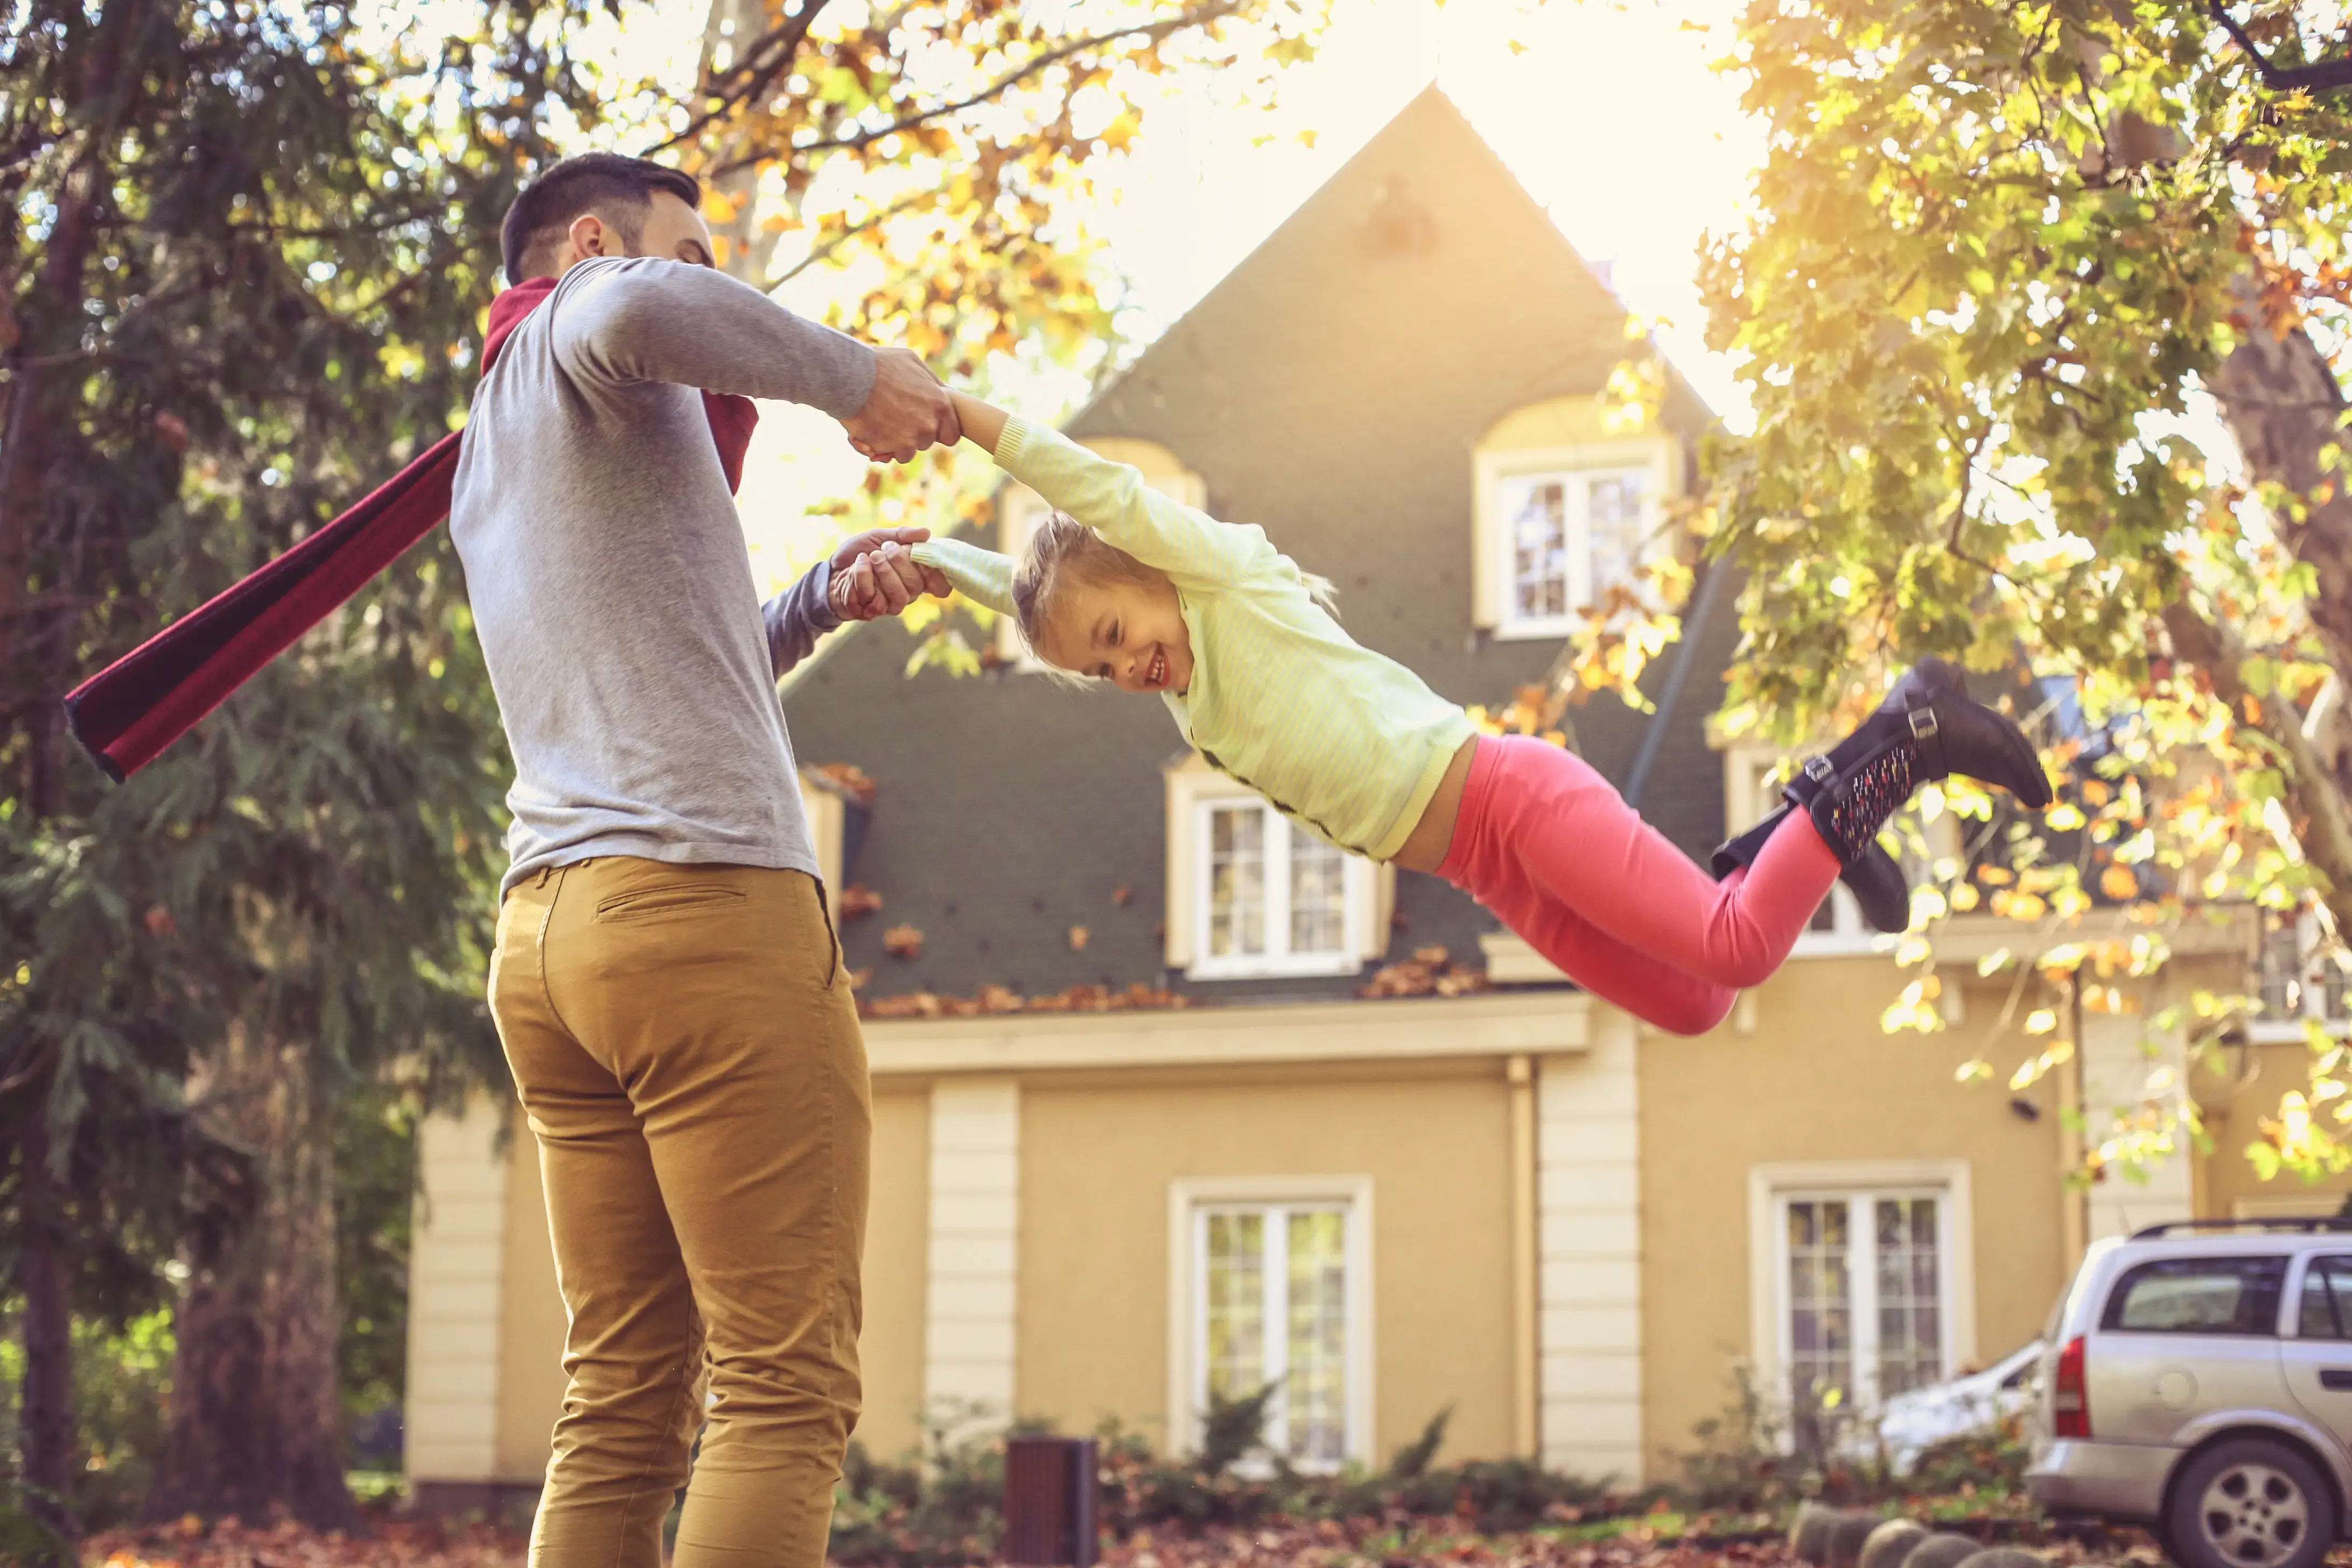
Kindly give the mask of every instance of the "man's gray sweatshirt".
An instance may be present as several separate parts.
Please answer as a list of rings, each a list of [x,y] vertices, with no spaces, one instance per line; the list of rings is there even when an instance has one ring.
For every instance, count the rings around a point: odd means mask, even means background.
[[[846,419],[866,405],[875,362],[866,346],[790,313],[752,289],[711,269],[660,258],[596,258],[577,265],[513,331],[475,395],[455,479],[450,526],[515,764],[506,889],[539,869],[608,856],[818,871],[775,683],[833,626],[824,565],[763,607],[698,390],[796,402]]]

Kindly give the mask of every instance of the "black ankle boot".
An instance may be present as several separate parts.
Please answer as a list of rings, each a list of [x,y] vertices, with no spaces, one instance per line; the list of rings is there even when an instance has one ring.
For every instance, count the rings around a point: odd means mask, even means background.
[[[1881,933],[1900,933],[1909,929],[1910,890],[1900,864],[1874,840],[1857,858],[1843,864],[1839,879],[1853,892],[1867,924]],[[1784,804],[1747,831],[1718,847],[1712,856],[1711,871],[1718,881],[1738,868],[1751,866],[1765,844],[1793,808]]]
[[[2013,721],[1968,697],[1959,671],[1938,658],[1925,658],[1903,678],[1874,713],[1830,752],[1811,759],[1785,792],[1790,803],[1808,811],[1825,841],[1849,867],[1873,845],[1885,820],[1906,803],[1918,784],[1958,773],[2005,789],[2030,807],[2047,805],[2053,794],[2032,747]]]

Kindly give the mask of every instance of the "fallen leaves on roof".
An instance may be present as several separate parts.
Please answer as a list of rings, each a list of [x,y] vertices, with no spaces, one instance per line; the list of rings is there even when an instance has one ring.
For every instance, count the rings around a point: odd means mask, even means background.
[[[1486,972],[1452,962],[1447,949],[1442,945],[1416,949],[1409,960],[1382,967],[1358,992],[1359,996],[1370,999],[1436,995],[1449,997],[1492,988]]]
[[[1082,924],[1070,926],[1067,935],[1068,944],[1072,952],[1084,952],[1090,942],[1090,929]]]
[[[922,952],[924,938],[921,931],[910,924],[901,924],[889,928],[884,934],[883,942],[886,952],[893,956],[905,960],[919,959]]]
[[[877,793],[877,785],[874,779],[855,764],[834,763],[811,765],[806,771],[863,807],[872,808]]]
[[[1193,1005],[1190,997],[1138,982],[1119,991],[1095,984],[1076,984],[1058,993],[1027,997],[1004,985],[986,984],[975,997],[945,996],[924,991],[860,1002],[861,1016],[871,1019],[962,1017],[1020,1013],[1092,1012],[1181,1009]]]
[[[1133,899],[1133,890],[1131,885],[1127,883],[1120,883],[1113,889],[1110,896],[1114,904],[1125,908]]]
[[[879,892],[861,883],[853,883],[840,890],[838,897],[839,917],[844,924],[877,911],[884,907],[884,900]]]

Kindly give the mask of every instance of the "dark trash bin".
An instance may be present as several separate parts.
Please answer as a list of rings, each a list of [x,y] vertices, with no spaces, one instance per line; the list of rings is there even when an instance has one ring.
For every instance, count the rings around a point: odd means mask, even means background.
[[[1006,1445],[1004,1511],[1006,1563],[1026,1568],[1092,1568],[1097,1560],[1097,1462],[1095,1438],[1010,1437]]]

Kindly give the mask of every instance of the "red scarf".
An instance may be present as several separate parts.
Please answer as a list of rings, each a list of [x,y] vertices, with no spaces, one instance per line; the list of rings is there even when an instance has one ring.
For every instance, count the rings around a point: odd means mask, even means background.
[[[67,695],[65,704],[71,732],[117,783],[139,770],[311,627],[316,626],[447,516],[462,432],[445,437],[366,498],[281,555],[159,633]],[[756,406],[745,396],[703,393],[705,409],[730,491],[740,486],[745,452],[757,417]],[[553,291],[554,278],[535,278],[505,290],[490,305],[483,363],[486,374],[515,327]]]

